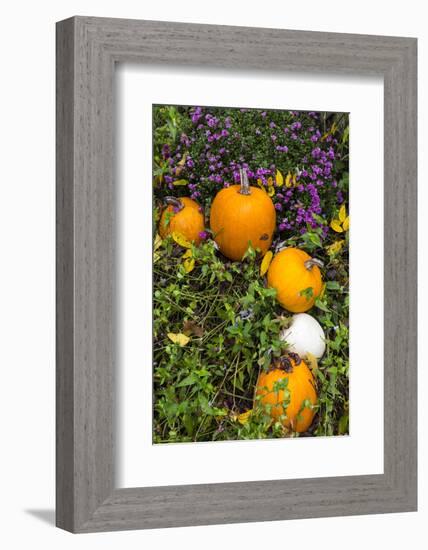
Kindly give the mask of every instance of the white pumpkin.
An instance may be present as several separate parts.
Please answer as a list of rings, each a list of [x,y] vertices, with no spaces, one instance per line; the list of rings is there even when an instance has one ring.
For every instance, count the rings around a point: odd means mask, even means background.
[[[310,353],[314,355],[317,359],[321,358],[325,350],[325,335],[321,326],[318,321],[308,314],[304,313],[294,314],[291,323],[289,327],[281,331],[280,339],[289,344],[289,351],[296,353],[300,356],[303,357]]]

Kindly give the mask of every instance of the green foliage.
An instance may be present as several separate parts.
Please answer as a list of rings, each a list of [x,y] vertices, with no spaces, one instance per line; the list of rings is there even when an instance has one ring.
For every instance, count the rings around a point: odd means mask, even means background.
[[[288,324],[291,317],[276,303],[275,290],[266,288],[264,281],[259,275],[260,259],[251,248],[242,263],[226,261],[218,252],[213,241],[209,240],[192,250],[196,268],[186,274],[182,264],[183,250],[170,238],[166,238],[156,252],[159,256],[154,265],[154,442],[205,441],[293,436],[298,434],[286,433],[280,423],[272,424],[269,414],[254,399],[254,390],[260,369],[267,369],[275,357],[281,356],[286,346],[279,338],[280,330]],[[326,261],[326,273],[334,269],[334,280],[327,280],[324,296],[316,305],[316,315],[327,334],[327,351],[316,372],[319,395],[319,409],[310,435],[333,435],[347,433],[348,397],[348,329],[344,320],[348,315],[346,255],[345,250],[335,259],[322,258]],[[167,333],[187,333],[191,340],[184,346],[171,342]],[[245,423],[241,424],[237,416],[250,409],[254,410]],[[305,239],[301,236],[299,245],[305,247]]]

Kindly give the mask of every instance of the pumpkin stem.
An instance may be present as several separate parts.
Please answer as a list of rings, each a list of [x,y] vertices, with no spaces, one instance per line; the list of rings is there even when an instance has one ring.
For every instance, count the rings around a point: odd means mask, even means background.
[[[309,270],[310,271],[313,267],[315,265],[319,267],[320,268],[324,267],[324,263],[320,260],[316,258],[310,258],[310,259],[305,261],[304,264],[305,268]]]
[[[164,202],[169,205],[171,205],[179,211],[181,211],[184,207],[184,206],[181,200],[177,198],[171,196],[167,196],[164,198]]]
[[[246,170],[245,170],[241,168],[239,169],[240,175],[240,181],[241,187],[239,192],[243,195],[249,195],[251,194],[250,189],[248,178]]]

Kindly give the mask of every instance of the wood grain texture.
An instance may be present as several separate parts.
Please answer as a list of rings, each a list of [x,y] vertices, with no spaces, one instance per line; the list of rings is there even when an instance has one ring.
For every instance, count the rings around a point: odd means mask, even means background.
[[[359,514],[413,511],[417,503],[416,340],[416,39],[128,20],[76,17],[57,24],[57,525],[72,532],[87,532]],[[115,62],[193,66],[206,70],[288,71],[333,72],[341,74],[374,74],[383,76],[385,99],[385,233],[384,238],[385,260],[385,378],[384,475],[184,486],[120,489],[114,488],[115,426],[114,418],[115,318],[115,208],[113,102]]]

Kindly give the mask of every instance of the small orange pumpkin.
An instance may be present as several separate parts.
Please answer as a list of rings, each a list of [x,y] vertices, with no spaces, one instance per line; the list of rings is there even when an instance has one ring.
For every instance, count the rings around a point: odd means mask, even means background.
[[[293,356],[284,357],[277,361],[268,372],[261,372],[258,379],[256,389],[256,396],[261,404],[271,406],[270,413],[273,419],[281,421],[282,425],[298,433],[306,432],[311,425],[315,414],[315,409],[304,405],[307,399],[314,407],[317,403],[317,395],[314,378],[306,363],[293,353]],[[276,383],[288,380],[285,389],[276,388]]]
[[[276,223],[276,212],[272,200],[264,190],[249,185],[246,171],[240,170],[241,180],[241,185],[233,185],[218,192],[212,203],[210,217],[210,226],[214,235],[214,239],[222,253],[231,260],[237,261],[241,260],[248,248],[249,244],[254,248],[259,248],[263,254],[270,248]]]
[[[267,275],[267,283],[269,287],[277,289],[277,299],[284,308],[294,313],[299,313],[307,311],[314,305],[316,298],[320,295],[322,288],[322,279],[319,267],[323,265],[321,261],[310,257],[305,251],[297,248],[290,247],[283,250],[275,255],[269,267]]]
[[[199,204],[195,201],[187,197],[176,198],[172,197],[165,197],[165,201],[168,206],[163,210],[159,224],[159,232],[161,237],[164,238],[168,235],[174,232],[179,234],[187,240],[197,245],[202,241],[200,233],[204,231],[204,214]]]

